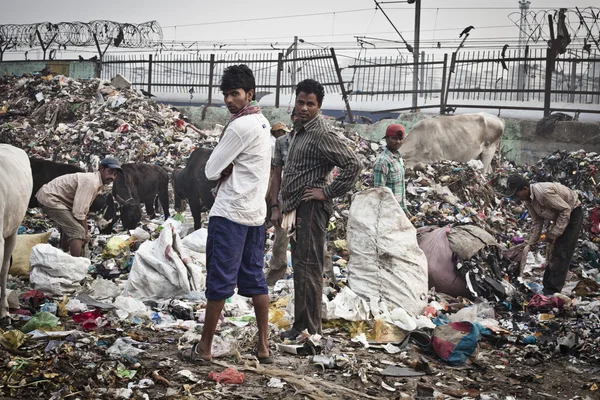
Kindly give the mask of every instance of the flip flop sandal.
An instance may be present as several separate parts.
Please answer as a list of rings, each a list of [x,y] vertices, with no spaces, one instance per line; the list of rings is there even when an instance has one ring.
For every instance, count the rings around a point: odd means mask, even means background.
[[[270,349],[269,352],[269,356],[267,357],[259,357],[258,354],[258,350],[257,346],[255,346],[250,354],[256,357],[260,364],[272,364],[274,363],[274,359],[272,357],[272,353]]]
[[[185,360],[200,366],[210,366],[212,363],[212,359],[207,360],[201,357],[197,350],[199,343],[195,343],[191,348],[182,350],[181,353],[181,358]]]

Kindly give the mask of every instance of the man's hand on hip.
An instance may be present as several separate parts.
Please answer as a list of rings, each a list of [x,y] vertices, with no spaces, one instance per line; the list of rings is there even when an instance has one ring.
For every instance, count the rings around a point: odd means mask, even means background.
[[[323,201],[327,200],[327,198],[324,194],[324,190],[321,188],[306,188],[304,191],[302,198],[302,201],[310,201],[312,200]]]

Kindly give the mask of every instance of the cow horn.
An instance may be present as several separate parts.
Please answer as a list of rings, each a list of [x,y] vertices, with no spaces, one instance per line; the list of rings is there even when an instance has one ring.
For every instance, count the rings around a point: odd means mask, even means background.
[[[133,203],[135,204],[135,201],[133,197],[131,197],[126,200],[124,200],[121,196],[117,195],[115,197],[120,204],[124,204]]]

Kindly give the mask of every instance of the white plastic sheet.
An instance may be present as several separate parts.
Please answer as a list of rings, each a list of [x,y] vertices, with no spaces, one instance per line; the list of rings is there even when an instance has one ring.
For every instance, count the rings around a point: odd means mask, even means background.
[[[353,291],[364,299],[370,301],[382,302],[391,308],[402,307],[411,315],[419,315],[427,304],[427,259],[417,243],[416,231],[388,188],[377,188],[357,193],[354,197],[351,205],[347,233],[350,258],[348,265],[348,284]]]
[[[333,300],[326,303],[326,307],[324,315],[326,320],[341,319],[349,321],[364,321],[369,319],[370,309],[368,303],[351,290],[349,287],[343,287]]]
[[[163,230],[157,240],[144,242],[137,251],[127,283],[124,294],[143,300],[169,299],[183,296],[193,291],[203,291],[205,286],[205,278],[200,267],[194,263],[183,245],[177,230],[182,224],[175,224],[169,219],[163,226]]]
[[[30,259],[31,266],[30,281],[31,287],[50,295],[60,295],[69,294],[74,292],[81,287],[81,282],[85,279],[91,264],[89,259],[81,257],[74,257],[48,244],[38,244],[32,248]]]
[[[182,243],[189,249],[198,253],[206,253],[206,245],[208,234],[208,230],[205,228],[201,228],[188,235],[183,239],[182,238]]]

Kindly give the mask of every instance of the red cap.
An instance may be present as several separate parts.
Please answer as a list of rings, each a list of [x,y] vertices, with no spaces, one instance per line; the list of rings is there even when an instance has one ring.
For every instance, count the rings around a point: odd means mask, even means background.
[[[403,126],[399,124],[393,124],[388,126],[386,130],[385,137],[392,136],[400,136],[403,138],[405,134],[405,131]]]

